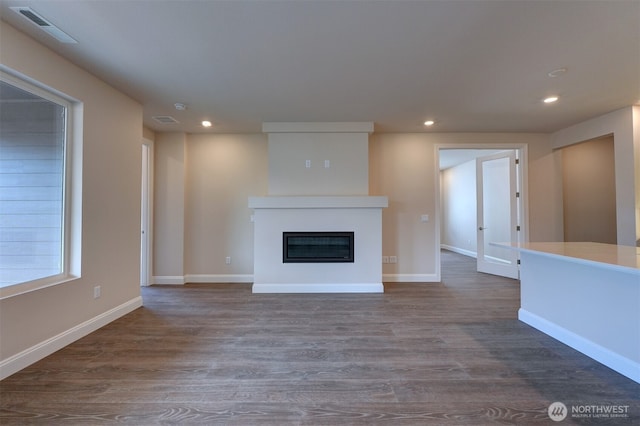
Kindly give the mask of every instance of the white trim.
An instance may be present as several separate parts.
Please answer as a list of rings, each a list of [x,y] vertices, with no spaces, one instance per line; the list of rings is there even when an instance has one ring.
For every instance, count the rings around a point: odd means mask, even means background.
[[[528,199],[529,195],[528,174],[528,143],[454,143],[435,143],[434,150],[435,165],[434,169],[435,181],[435,238],[436,272],[439,282],[441,278],[441,258],[440,254],[441,240],[440,230],[441,224],[441,208],[440,203],[441,197],[440,166],[440,151],[446,149],[494,149],[515,150],[520,166],[516,168],[517,178],[521,184],[519,201],[521,208],[519,219],[521,229],[518,235],[518,242],[529,242],[529,224]]]
[[[436,274],[383,274],[383,282],[412,282],[416,283],[425,282],[440,282],[440,277]]]
[[[384,208],[388,207],[388,197],[384,196],[263,196],[250,196],[248,200],[248,207],[254,209],[290,209],[351,208]]]
[[[153,225],[154,207],[154,141],[143,137],[141,147],[147,146],[147,163],[146,167],[147,177],[147,194],[146,205],[147,203],[146,216],[146,229],[140,229],[146,233],[146,270],[143,274],[147,282],[141,282],[141,286],[148,286],[153,284],[153,246],[153,234],[154,224]],[[141,258],[141,268],[143,263]],[[142,201],[144,203],[144,196]]]
[[[154,276],[153,279],[153,284],[156,285],[184,285],[186,281],[184,276]]]
[[[384,287],[382,283],[265,283],[257,284],[253,283],[252,290],[253,293],[384,293]]]
[[[520,307],[518,314],[518,319],[561,342],[603,364],[636,382],[640,383],[640,363],[633,361],[587,339],[553,323]]]
[[[518,205],[519,201],[517,195],[519,178],[517,174],[517,150],[509,150],[487,155],[476,156],[476,217],[477,265],[477,271],[517,279],[519,275],[517,259],[519,253],[507,250],[505,254],[508,258],[507,260],[487,255],[487,236],[482,227],[499,225],[493,220],[485,215],[485,194],[490,193],[484,190],[491,187],[491,183],[485,182],[485,163],[489,163],[506,160],[507,174],[507,180],[496,184],[500,186],[504,185],[507,189],[509,223],[506,224],[510,241],[517,241],[519,237],[516,227],[521,221],[518,215]],[[500,211],[506,206],[501,206]]]
[[[529,158],[528,149],[528,144],[520,147],[520,151],[516,150],[516,155],[518,155],[518,163],[516,167],[517,178],[520,184],[519,190],[522,194],[518,198],[520,205],[520,217],[521,221],[520,225],[521,229],[518,235],[518,242],[529,242],[529,191],[528,178],[529,174],[528,165]]]
[[[58,285],[78,279],[78,276],[67,276],[60,274],[31,281],[13,284],[2,287],[0,287],[0,300],[6,299],[12,297],[45,288]]]
[[[262,127],[263,133],[372,133],[374,130],[374,122],[263,122]]]
[[[83,103],[67,95],[0,64],[0,80],[64,108],[65,114],[62,174],[64,183],[62,189],[62,232],[61,251],[62,259],[61,270],[58,274],[39,278],[31,281],[15,283],[10,285],[1,286],[0,299],[7,298],[74,280],[81,277],[82,236],[82,192],[83,112]]]
[[[442,276],[441,243],[441,235],[442,227],[441,223],[442,219],[441,192],[441,185],[440,156],[440,149],[437,143],[434,147],[434,155],[435,167],[433,167],[435,192],[433,200],[435,203],[435,208],[434,215],[435,220],[434,225],[435,237],[433,240],[433,248],[435,256],[435,282],[442,282]]]
[[[183,280],[187,283],[253,283],[254,277],[250,274],[186,274]]]
[[[474,258],[477,258],[477,253],[472,251],[444,244],[441,244],[439,248],[443,249],[463,255]]]
[[[33,346],[0,362],[0,381],[42,359],[119,318],[142,306],[142,298],[139,296],[112,309]]]

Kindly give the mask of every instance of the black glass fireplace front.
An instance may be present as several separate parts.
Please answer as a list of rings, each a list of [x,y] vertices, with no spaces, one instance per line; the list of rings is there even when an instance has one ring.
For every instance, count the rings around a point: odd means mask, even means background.
[[[329,263],[354,262],[354,232],[283,232],[283,263]]]

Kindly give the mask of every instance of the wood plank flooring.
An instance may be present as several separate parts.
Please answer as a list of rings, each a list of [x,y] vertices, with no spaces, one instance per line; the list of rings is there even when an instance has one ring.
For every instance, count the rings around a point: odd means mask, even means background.
[[[640,424],[640,385],[518,321],[519,281],[475,273],[474,259],[443,251],[443,283],[409,284],[385,284],[385,294],[253,295],[248,284],[210,284],[143,287],[143,307],[20,372],[0,382],[0,425],[47,424],[91,425],[95,424],[302,425],[385,424],[413,425],[554,424],[547,415],[548,404],[558,400],[566,405],[628,405],[628,418],[567,418],[562,424]]]

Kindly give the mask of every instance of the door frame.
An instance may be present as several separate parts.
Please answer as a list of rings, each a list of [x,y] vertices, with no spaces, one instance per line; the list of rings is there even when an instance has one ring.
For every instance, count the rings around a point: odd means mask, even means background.
[[[515,226],[519,223],[518,216],[518,201],[516,194],[518,190],[517,171],[517,152],[513,150],[508,150],[499,153],[476,157],[476,200],[477,210],[476,233],[477,237],[476,242],[477,271],[517,279],[519,278],[519,270],[517,262],[518,254],[515,250],[497,249],[508,253],[508,263],[503,263],[501,259],[489,260],[485,252],[486,242],[484,229],[489,229],[486,225],[490,220],[484,217],[485,207],[485,197],[487,186],[484,180],[484,163],[499,160],[507,159],[508,164],[509,200],[508,204],[509,214],[509,241],[517,242],[519,237]],[[489,225],[495,226],[495,222]]]
[[[140,286],[146,286],[153,285],[153,222],[154,166],[154,142],[146,138],[142,140],[141,149],[141,225],[140,230],[141,234],[140,257]],[[146,158],[142,153],[146,148],[147,152]],[[144,239],[142,234],[147,235]]]
[[[502,150],[516,150],[516,155],[519,160],[519,166],[517,169],[516,178],[520,185],[520,196],[518,199],[518,214],[520,225],[520,242],[529,242],[529,219],[528,196],[529,192],[528,185],[528,145],[524,143],[444,143],[444,144],[434,144],[435,166],[434,170],[435,178],[435,239],[434,250],[436,257],[436,280],[441,282],[441,258],[440,254],[441,244],[441,190],[440,167],[440,151],[448,149],[464,149],[475,150],[479,149]]]

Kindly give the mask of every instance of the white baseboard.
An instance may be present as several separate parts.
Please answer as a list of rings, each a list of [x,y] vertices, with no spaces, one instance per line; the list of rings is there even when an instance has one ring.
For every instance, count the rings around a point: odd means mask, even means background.
[[[254,283],[254,276],[247,274],[189,274],[184,276],[157,276],[153,277],[153,284],[158,285],[183,285],[186,283]],[[383,282],[440,282],[440,278],[435,274],[382,274]]]
[[[185,276],[155,276],[151,278],[154,285],[185,285]]]
[[[384,293],[384,288],[382,283],[263,283],[257,284],[253,283],[252,290],[253,293]]]
[[[0,362],[0,380],[5,378],[21,370],[102,327],[142,306],[142,298],[139,296],[95,317],[57,335],[33,346]]]
[[[640,364],[574,333],[524,309],[520,308],[518,312],[518,319],[561,342],[599,362],[640,384]]]
[[[253,275],[245,274],[189,274],[185,276],[184,281],[188,283],[252,283],[254,278]]]
[[[477,258],[477,252],[472,251],[444,244],[441,244],[440,246],[442,250],[443,249],[450,251],[470,257],[475,258]]]
[[[440,282],[440,278],[435,274],[382,274],[383,282]]]

